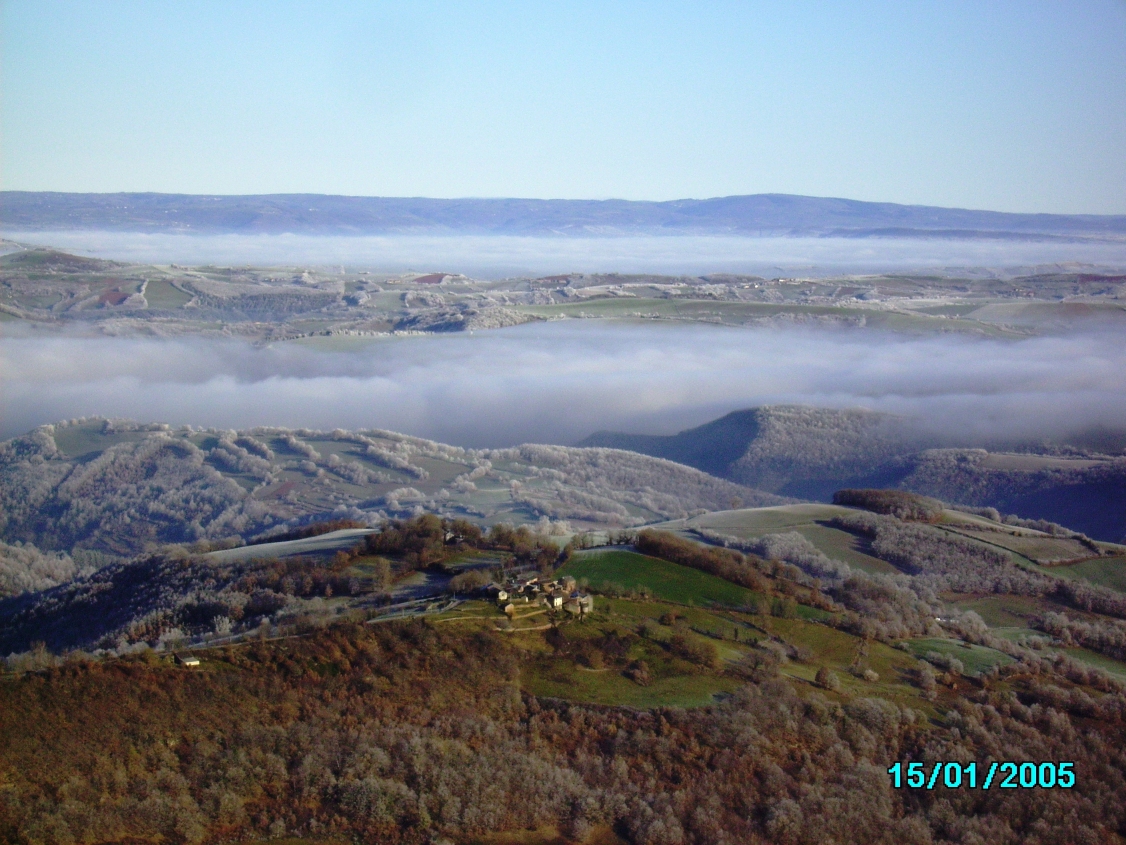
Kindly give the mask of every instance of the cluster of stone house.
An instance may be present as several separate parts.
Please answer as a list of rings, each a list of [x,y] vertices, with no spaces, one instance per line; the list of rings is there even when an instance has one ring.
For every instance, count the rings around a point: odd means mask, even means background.
[[[569,575],[557,580],[544,580],[537,576],[511,578],[503,585],[491,585],[489,589],[498,604],[507,613],[515,610],[519,604],[539,604],[551,610],[560,610],[580,617],[593,611],[594,603],[593,596],[578,588],[576,580]]]

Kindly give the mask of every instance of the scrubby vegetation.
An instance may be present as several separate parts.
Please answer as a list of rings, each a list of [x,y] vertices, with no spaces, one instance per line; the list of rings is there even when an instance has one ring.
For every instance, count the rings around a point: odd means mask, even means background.
[[[984,509],[999,508],[1035,524],[1054,522],[1103,541],[1126,542],[1126,516],[1121,504],[1126,498],[1126,464],[1121,445],[1108,444],[1111,454],[1057,444],[1010,445],[996,448],[1017,448],[1021,454],[996,454],[981,448],[934,448],[934,437],[899,418],[857,409],[830,409],[793,406],[771,406],[735,412],[702,426],[667,437],[600,433],[586,441],[594,445],[613,445],[686,463],[753,488],[790,496],[825,501],[841,488],[878,486]]]
[[[981,449],[934,449],[921,452],[910,459],[894,482],[896,486],[947,501],[1025,515],[1035,528],[1040,519],[1062,523],[1087,535],[1115,543],[1126,538],[1126,521],[1121,506],[1126,485],[1126,458],[1118,456],[1075,466],[1048,464],[1031,470],[1015,471],[990,466],[990,453]]]
[[[232,633],[252,631],[262,625],[297,624],[304,618],[324,617],[326,598],[359,594],[364,587],[358,578],[338,563],[316,558],[255,559],[225,564],[198,557],[155,555],[106,566],[90,575],[40,593],[0,601],[0,653],[17,655],[32,649],[36,642],[44,643],[53,651],[102,649],[123,653],[142,646],[170,647],[191,637],[222,637]]]
[[[930,526],[904,523],[891,517],[868,514],[834,517],[831,524],[867,537],[875,553],[915,577],[915,581],[935,591],[1036,596],[1052,596],[1073,607],[1126,619],[1126,596],[1114,590],[1077,581],[1053,577],[1018,566],[1006,554],[973,541],[954,536]]]
[[[1081,646],[1122,661],[1126,662],[1126,624],[1118,620],[1099,620],[1085,621],[1070,619],[1065,613],[1046,613],[1040,622],[1041,629],[1058,639],[1066,646]]]
[[[934,523],[941,517],[944,506],[940,501],[904,491],[881,489],[843,489],[834,493],[832,500],[834,504],[859,508],[881,514],[894,516],[901,520]]]

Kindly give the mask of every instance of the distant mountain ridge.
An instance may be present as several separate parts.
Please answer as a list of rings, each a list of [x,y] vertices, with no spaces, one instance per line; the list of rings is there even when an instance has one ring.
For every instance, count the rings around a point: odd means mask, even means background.
[[[776,194],[665,201],[581,200],[498,198],[437,199],[293,194],[245,195],[198,195],[147,193],[116,193],[112,194],[0,191],[0,224],[6,231],[97,230],[207,234],[459,234],[548,236],[647,235],[699,235],[971,238],[1030,239],[1126,239],[1126,215],[1024,214]]]

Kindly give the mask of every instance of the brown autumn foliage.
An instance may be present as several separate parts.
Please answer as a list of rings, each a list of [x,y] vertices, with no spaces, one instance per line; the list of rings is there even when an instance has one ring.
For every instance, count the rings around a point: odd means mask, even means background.
[[[1085,677],[1045,660],[1014,664],[987,684],[965,681],[961,699],[944,689],[941,721],[931,724],[918,713],[877,698],[828,699],[812,688],[799,689],[764,665],[746,676],[755,679],[721,704],[692,710],[595,707],[537,698],[520,692],[521,651],[498,633],[466,633],[417,622],[371,626],[343,625],[310,636],[208,652],[201,670],[178,669],[152,655],[95,663],[73,661],[59,668],[2,679],[0,696],[0,841],[47,843],[143,841],[204,844],[270,836],[349,837],[365,842],[418,843],[552,824],[577,841],[594,825],[610,825],[629,842],[662,845],[733,843],[1058,843],[1119,841],[1126,816],[1126,763],[1121,754],[1126,698],[1113,687],[1080,686]],[[1072,790],[893,790],[886,766],[904,760],[1073,760],[1078,781]]]
[[[855,507],[881,514],[893,516],[905,521],[914,521],[931,523],[937,522],[942,513],[943,503],[935,499],[901,490],[885,489],[842,489],[834,493],[832,501],[838,505]]]
[[[746,556],[735,550],[701,545],[681,538],[669,532],[646,529],[637,534],[636,547],[642,553],[661,558],[710,573],[752,590],[760,592],[767,588],[767,582],[763,575],[750,565]]]

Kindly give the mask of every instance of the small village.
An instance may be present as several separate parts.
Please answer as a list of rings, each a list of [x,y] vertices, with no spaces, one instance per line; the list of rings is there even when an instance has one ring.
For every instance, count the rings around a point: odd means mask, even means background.
[[[492,584],[483,589],[506,615],[511,616],[517,612],[521,605],[540,605],[551,611],[561,611],[581,619],[594,610],[593,594],[579,588],[575,577],[566,575],[559,579],[546,580],[538,576],[512,576],[502,584]]]

